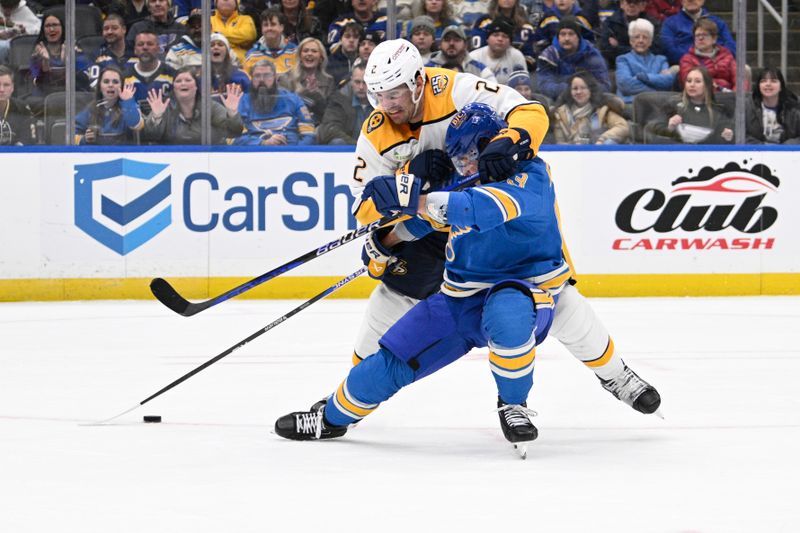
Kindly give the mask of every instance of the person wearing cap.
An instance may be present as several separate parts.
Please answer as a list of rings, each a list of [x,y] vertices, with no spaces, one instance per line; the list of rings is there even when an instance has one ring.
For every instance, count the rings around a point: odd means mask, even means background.
[[[485,79],[489,81],[496,82],[494,74],[486,65],[470,57],[467,50],[466,35],[465,31],[459,26],[453,25],[443,29],[440,50],[432,55],[430,61],[424,66],[446,68],[460,72],[467,72]]]
[[[359,42],[358,49],[358,59],[356,60],[365,64],[373,51],[377,45],[384,41],[384,34],[380,31],[366,31]]]
[[[262,60],[268,60],[274,64],[278,75],[285,73],[293,68],[297,60],[297,45],[289,41],[284,37],[283,32],[286,22],[286,16],[276,8],[269,8],[261,13],[261,23],[262,37],[258,39],[251,49],[246,53],[243,68],[248,73],[256,63]]]
[[[250,87],[250,80],[247,74],[243,71],[237,68],[237,60],[226,37],[222,33],[215,32],[210,35],[210,59],[211,71],[212,97],[221,103],[223,102],[229,85],[234,84],[238,85],[244,95],[247,93]]]
[[[535,67],[535,56],[533,36],[535,32],[534,27],[529,23],[524,9],[520,4],[519,0],[490,0],[487,14],[479,18],[473,26],[471,33],[472,38],[471,45],[474,49],[487,45],[488,34],[487,29],[497,17],[504,17],[512,22],[513,28],[511,40],[512,46],[521,51],[525,57],[529,71]]]
[[[534,100],[533,91],[529,71],[525,70],[523,71],[518,71],[512,72],[506,84],[517,91],[524,97],[529,100]]]
[[[505,83],[512,72],[520,70],[527,70],[527,63],[522,53],[511,45],[513,34],[513,22],[504,17],[498,17],[484,28],[488,34],[487,45],[470,53],[471,58],[486,65],[493,73],[498,83]]]
[[[549,46],[554,43],[557,37],[559,29],[559,24],[562,18],[567,17],[573,18],[579,28],[579,33],[582,40],[587,40],[594,43],[595,37],[591,23],[583,14],[578,4],[577,0],[554,0],[552,7],[546,7],[544,15],[533,37],[534,44],[537,50],[541,50]]]
[[[435,41],[435,24],[433,19],[426,15],[422,15],[413,19],[412,23],[409,27],[409,34],[406,38],[416,46],[422,58],[423,62],[427,63],[430,59]]]
[[[609,92],[611,87],[607,64],[598,50],[590,43],[581,37],[581,25],[572,17],[563,17],[560,22],[556,40],[539,55],[537,62],[537,82],[539,91],[554,100],[558,98],[568,86],[568,79],[579,70],[584,70],[592,74],[597,81],[601,92]]]
[[[338,49],[342,32],[347,24],[352,21],[358,22],[364,29],[366,33],[375,32],[380,32],[382,36],[386,34],[387,26],[387,19],[385,11],[377,10],[377,0],[351,0],[352,11],[343,14],[336,18],[331,24],[328,29],[328,44],[329,52],[333,53]]]
[[[135,44],[137,35],[143,31],[149,31],[157,34],[159,47],[158,53],[162,59],[170,45],[186,33],[186,28],[184,24],[176,21],[171,13],[171,0],[147,0],[146,4],[149,14],[146,18],[130,26],[129,30],[126,37],[128,47],[133,48]]]
[[[656,36],[659,28],[659,23],[645,14],[647,0],[620,0],[620,9],[616,11],[601,24],[601,36],[598,43],[598,47],[610,68],[616,68],[616,57],[631,52],[631,46],[629,38],[629,27],[630,23],[641,18],[649,21],[653,25]],[[658,53],[658,48],[653,52]]]
[[[333,78],[337,87],[350,76],[353,65],[359,56],[359,43],[364,35],[363,27],[355,21],[351,21],[350,23],[346,24],[340,38],[340,45],[335,52],[329,53],[327,71]]]
[[[240,64],[244,62],[246,52],[251,48],[257,37],[255,26],[252,18],[248,15],[240,15],[238,8],[238,0],[216,0],[216,9],[211,18],[211,28],[212,32],[222,33],[227,39]]]
[[[202,40],[202,16],[196,13],[189,16],[186,23],[187,30],[187,34],[182,36],[174,43],[169,47],[164,61],[171,67],[176,70],[184,66],[190,66],[195,67],[198,73],[202,62],[202,52],[201,48]]]

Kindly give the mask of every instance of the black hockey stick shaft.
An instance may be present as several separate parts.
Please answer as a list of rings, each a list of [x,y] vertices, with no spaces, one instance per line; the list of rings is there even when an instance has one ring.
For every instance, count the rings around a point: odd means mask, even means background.
[[[351,231],[342,236],[252,279],[217,296],[207,300],[194,303],[189,301],[177,292],[175,288],[163,278],[156,278],[151,281],[150,288],[154,296],[163,304],[175,312],[186,317],[192,316],[218,304],[228,300],[333,250],[340,246],[366,235],[375,230],[388,225],[400,219],[403,214],[385,216],[374,222]],[[456,182],[443,190],[448,191],[457,190],[470,185],[480,179],[477,173]]]
[[[216,356],[190,371],[143,400],[134,406],[112,417],[97,423],[104,424],[136,409],[168,391],[237,350],[249,343],[313,304],[322,299],[354,280],[367,271],[368,267],[364,266],[293,309]]]

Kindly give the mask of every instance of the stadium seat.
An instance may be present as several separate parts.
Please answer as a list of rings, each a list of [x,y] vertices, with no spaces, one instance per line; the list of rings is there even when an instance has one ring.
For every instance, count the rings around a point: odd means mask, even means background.
[[[637,94],[633,100],[633,109],[632,113],[633,119],[631,123],[631,138],[633,143],[646,143],[645,138],[645,127],[647,123],[659,117],[662,113],[663,106],[672,98],[679,98],[681,94],[677,92],[657,91]]]
[[[15,92],[14,96],[18,98],[23,98],[31,93],[33,86],[33,81],[30,75],[30,61],[38,36],[36,35],[20,35],[15,37],[11,40],[8,61],[8,65],[15,73],[14,81],[15,87]]]
[[[62,145],[66,144],[65,134],[66,126],[66,92],[57,92],[47,96],[44,101],[44,143],[50,145]],[[94,98],[94,94],[90,92],[77,92],[76,96],[75,115],[85,108]]]
[[[103,45],[105,41],[102,35],[88,35],[78,38],[76,41],[77,46],[90,58],[94,57],[98,49]]]

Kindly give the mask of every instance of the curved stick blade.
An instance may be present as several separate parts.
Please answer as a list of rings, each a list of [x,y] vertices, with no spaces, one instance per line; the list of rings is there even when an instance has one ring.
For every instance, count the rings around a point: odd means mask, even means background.
[[[150,289],[152,293],[161,303],[175,312],[184,316],[189,316],[195,313],[186,314],[190,306],[190,302],[181,296],[167,281],[162,278],[154,278],[150,284]]]

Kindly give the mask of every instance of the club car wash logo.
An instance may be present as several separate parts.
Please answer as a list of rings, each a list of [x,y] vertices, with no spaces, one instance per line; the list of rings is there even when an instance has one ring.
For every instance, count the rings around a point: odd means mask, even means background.
[[[171,192],[171,176],[163,172],[169,165],[141,162],[122,158],[99,163],[75,165],[74,192],[75,225],[88,235],[111,250],[123,256],[143,245],[171,224],[171,207],[167,201]]]
[[[780,181],[765,165],[757,164],[748,169],[732,161],[720,169],[705,166],[693,177],[680,177],[672,182],[672,189],[667,191],[651,188],[634,191],[619,204],[615,218],[616,226],[628,235],[614,240],[612,248],[618,250],[721,250],[772,249],[776,240],[765,232],[775,224],[779,212],[768,203],[777,194]]]

